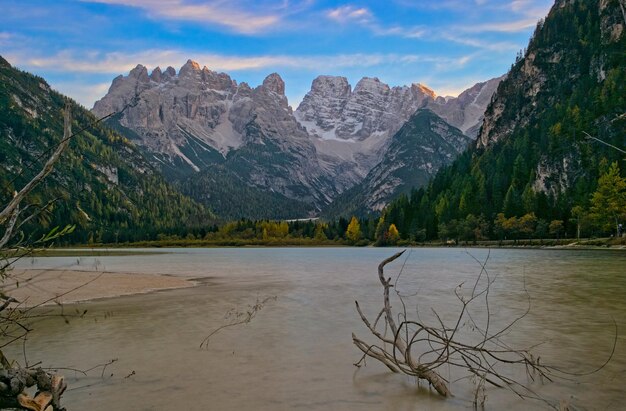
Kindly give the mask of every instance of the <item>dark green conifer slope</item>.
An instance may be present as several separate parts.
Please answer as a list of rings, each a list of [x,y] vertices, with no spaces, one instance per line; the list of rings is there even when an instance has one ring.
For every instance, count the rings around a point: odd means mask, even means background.
[[[557,0],[546,19],[539,23],[525,53],[521,53],[505,80],[501,83],[490,105],[476,146],[466,152],[450,166],[441,170],[428,187],[401,198],[386,209],[387,219],[397,224],[403,237],[426,228],[428,238],[436,238],[439,224],[481,216],[491,224],[499,212],[508,217],[534,213],[539,220],[563,220],[570,235],[575,231],[570,211],[577,205],[587,209],[599,177],[611,162],[618,161],[623,176],[626,169],[623,153],[585,137],[584,131],[620,148],[626,147],[626,26],[624,11],[617,0]]]
[[[103,125],[98,124],[75,136],[53,172],[31,195],[26,203],[42,205],[53,199],[58,199],[49,213],[42,214],[36,224],[32,224],[26,231],[34,237],[55,226],[77,224],[75,232],[63,240],[84,243],[91,241],[118,242],[155,238],[159,233],[186,233],[188,229],[211,224],[214,217],[205,207],[182,195],[165,182],[127,139]],[[52,90],[43,79],[15,69],[5,60],[0,57],[0,204],[6,204],[14,190],[18,190],[38,172],[63,135],[62,109],[67,98]],[[95,122],[94,115],[72,101],[73,129],[75,133]]]
[[[295,219],[305,217],[314,212],[311,204],[291,199],[277,192],[265,191],[247,184],[244,180],[231,170],[220,164],[215,164],[175,184],[181,192],[199,202],[211,207],[220,217],[228,220],[251,219]]]

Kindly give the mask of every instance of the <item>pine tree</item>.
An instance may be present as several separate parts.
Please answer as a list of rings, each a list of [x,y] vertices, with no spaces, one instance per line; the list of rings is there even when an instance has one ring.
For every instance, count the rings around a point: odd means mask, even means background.
[[[520,214],[520,207],[521,199],[517,190],[512,183],[506,194],[504,201],[503,211],[505,216],[509,217],[516,216]]]
[[[387,231],[388,225],[385,220],[385,215],[383,214],[379,219],[376,229],[375,236],[377,246],[378,245],[382,245],[385,243],[386,237],[385,235]]]

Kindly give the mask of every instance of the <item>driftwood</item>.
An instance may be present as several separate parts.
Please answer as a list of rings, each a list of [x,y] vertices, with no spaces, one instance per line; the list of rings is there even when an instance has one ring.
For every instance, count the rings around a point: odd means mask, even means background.
[[[390,301],[391,278],[385,279],[384,274],[384,266],[401,256],[405,252],[403,251],[392,256],[384,260],[378,267],[378,273],[380,281],[384,289],[384,305],[380,315],[384,315],[385,321],[390,330],[393,337],[387,338],[376,330],[367,319],[361,310],[358,302],[355,302],[357,310],[361,318],[370,331],[385,344],[390,344],[393,348],[392,353],[390,353],[383,348],[378,346],[368,345],[357,337],[354,333],[352,334],[353,342],[364,354],[380,361],[389,368],[392,372],[401,372],[418,377],[427,381],[435,388],[438,393],[444,396],[450,396],[451,394],[446,380],[434,370],[424,366],[415,360],[411,354],[410,346],[399,334],[400,329],[395,322]]]
[[[441,373],[441,369],[462,371],[463,377],[475,380],[476,386],[473,402],[475,407],[484,405],[484,392],[486,384],[501,388],[506,387],[522,398],[533,398],[543,401],[550,406],[555,406],[534,392],[529,385],[515,380],[507,376],[503,370],[507,367],[523,367],[530,381],[547,379],[551,381],[552,373],[556,368],[544,365],[528,351],[513,349],[501,339],[504,333],[529,312],[530,302],[526,312],[509,323],[503,328],[493,332],[490,328],[489,287],[493,281],[489,276],[485,267],[486,261],[481,263],[482,269],[469,295],[463,295],[460,285],[455,291],[456,298],[461,302],[461,309],[452,326],[446,326],[435,310],[436,326],[430,326],[418,320],[407,319],[406,305],[401,294],[396,290],[396,294],[403,308],[398,314],[394,314],[390,298],[390,291],[394,286],[391,278],[384,277],[384,266],[402,256],[402,251],[382,261],[378,267],[378,275],[383,288],[383,307],[373,324],[368,320],[356,301],[356,308],[364,324],[379,342],[370,345],[352,333],[353,342],[363,355],[355,365],[361,366],[366,357],[374,358],[395,373],[403,373],[428,382],[441,396],[448,397],[452,395],[450,383]],[[486,319],[482,328],[471,314],[468,307],[480,299],[484,304]],[[462,339],[460,330],[467,324],[478,338],[469,342]],[[384,330],[380,331],[377,326],[381,318],[385,324]],[[482,280],[487,284],[484,288],[480,286]]]
[[[8,361],[0,349],[0,409],[22,409],[34,411],[60,411],[65,409],[61,407],[60,401],[62,394],[66,391],[67,385],[63,376],[56,374],[50,373],[39,367],[33,368],[14,366]],[[26,393],[26,390],[36,386],[37,391],[32,397]],[[0,317],[3,321],[8,321],[12,314],[6,317]],[[15,324],[20,325],[19,321],[12,319]],[[4,311],[8,307],[1,307],[0,312]],[[9,311],[15,312],[16,310],[10,309]]]
[[[55,374],[51,374],[40,368],[28,369],[22,368],[0,370],[0,409],[12,408],[36,411],[60,411],[65,409],[61,407],[60,400],[61,396],[67,387],[63,377]],[[35,386],[37,390],[36,394],[32,397],[25,393],[25,390]]]

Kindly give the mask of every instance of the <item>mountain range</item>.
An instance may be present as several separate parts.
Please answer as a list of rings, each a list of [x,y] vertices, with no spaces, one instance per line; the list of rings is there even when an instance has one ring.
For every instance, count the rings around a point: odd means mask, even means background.
[[[468,137],[464,143],[475,137],[485,109],[502,77],[474,85],[456,98],[437,97],[433,91],[421,84],[391,88],[376,78],[363,78],[352,88],[345,77],[319,76],[312,83],[311,89],[295,111],[288,104],[283,80],[276,72],[266,77],[262,84],[254,88],[245,83],[238,83],[225,73],[217,73],[190,60],[177,71],[172,66],[162,71],[158,66],[149,73],[146,67],[138,64],[128,75],[115,77],[107,94],[94,104],[93,113],[99,117],[124,110],[109,121],[110,125],[128,136],[146,153],[146,157],[185,193],[212,208],[218,215],[229,218],[298,218],[317,215],[344,192],[363,182],[377,165],[389,161],[388,154],[393,137],[417,110],[428,110],[449,126],[458,127]],[[428,146],[416,144],[414,148],[424,153],[406,162],[394,154],[396,160],[408,167],[427,167],[429,177],[442,165],[448,163],[463,149],[456,140],[442,146],[455,149],[442,154],[445,161],[431,159]],[[402,179],[394,179],[376,202],[362,212],[376,211],[399,192],[393,187],[408,186]],[[431,129],[435,134],[444,129],[438,126]],[[416,164],[418,157],[426,162]]]

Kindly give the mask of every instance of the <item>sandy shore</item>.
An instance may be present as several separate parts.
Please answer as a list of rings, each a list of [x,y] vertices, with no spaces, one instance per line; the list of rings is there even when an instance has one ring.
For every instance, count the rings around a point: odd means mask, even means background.
[[[28,270],[15,270],[10,273],[11,278],[6,281],[4,292],[13,297],[26,306],[32,306],[42,304],[68,303],[103,298],[134,294],[148,293],[152,291],[190,287],[195,286],[196,282],[182,278],[172,276],[129,273],[66,270],[42,270],[30,269]]]

